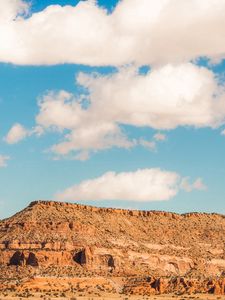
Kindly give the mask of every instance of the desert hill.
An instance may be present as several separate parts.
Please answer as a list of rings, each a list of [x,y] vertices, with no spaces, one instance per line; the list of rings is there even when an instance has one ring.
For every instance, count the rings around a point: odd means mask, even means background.
[[[201,291],[211,291],[216,289],[223,293],[224,289],[223,277],[225,273],[225,216],[217,214],[193,213],[179,214],[155,211],[141,211],[93,207],[84,205],[64,203],[49,201],[35,201],[22,211],[7,219],[0,221],[0,270],[3,278],[8,280],[17,277],[17,279],[41,277],[94,278],[101,276],[101,278],[122,278],[130,282],[123,286],[124,291],[140,292],[140,288],[149,291],[162,291],[162,285],[165,289],[169,285],[161,282],[176,278],[181,285],[189,288],[188,281],[192,287],[198,286]],[[178,285],[173,282],[174,288]],[[198,283],[193,284],[197,279]]]

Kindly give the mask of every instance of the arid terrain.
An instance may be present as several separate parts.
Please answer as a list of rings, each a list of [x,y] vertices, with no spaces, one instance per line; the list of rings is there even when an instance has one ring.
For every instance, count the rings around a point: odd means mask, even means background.
[[[189,213],[181,215],[172,213],[153,211],[141,211],[101,208],[75,204],[41,201],[35,201],[22,211],[7,219],[0,221],[0,287],[1,299],[31,298],[42,299],[66,298],[71,299],[205,299],[224,299],[225,289],[225,216],[217,214]]]

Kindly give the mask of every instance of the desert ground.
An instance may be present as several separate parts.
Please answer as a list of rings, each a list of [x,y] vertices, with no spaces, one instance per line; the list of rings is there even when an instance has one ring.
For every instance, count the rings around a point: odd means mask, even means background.
[[[221,300],[225,299],[225,296],[220,296],[203,294],[187,295],[169,295],[147,296],[134,296],[116,295],[118,294],[112,295],[113,294],[102,296],[90,295],[86,296],[72,295],[57,296],[44,294],[33,294],[27,297],[21,297],[21,295],[10,294],[6,295],[1,295],[0,293],[0,300],[20,300],[24,299],[39,300],[111,300],[109,299],[116,300],[168,300],[172,300],[176,299],[181,300],[186,300],[190,299],[195,300],[193,299],[200,300]]]

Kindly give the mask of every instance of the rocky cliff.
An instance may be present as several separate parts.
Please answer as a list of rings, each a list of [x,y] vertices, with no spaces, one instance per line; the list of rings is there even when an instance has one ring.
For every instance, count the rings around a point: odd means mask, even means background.
[[[98,276],[105,278],[124,278],[125,282],[122,286],[124,291],[131,291],[135,293],[171,292],[171,290],[180,289],[213,292],[223,294],[225,283],[223,279],[225,272],[225,216],[216,214],[192,213],[180,215],[172,213],[153,211],[142,211],[102,208],[67,203],[40,201],[35,201],[22,211],[11,217],[0,222],[0,266],[2,275],[9,283],[9,278],[37,277],[64,277],[77,278],[81,277],[90,278]]]

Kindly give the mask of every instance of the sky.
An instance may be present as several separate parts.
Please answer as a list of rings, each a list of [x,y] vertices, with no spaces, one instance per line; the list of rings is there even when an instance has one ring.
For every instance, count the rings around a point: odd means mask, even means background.
[[[73,202],[99,206],[135,209],[172,211],[180,213],[192,211],[225,213],[225,40],[224,0],[120,0],[79,1],[75,0],[33,0],[29,1],[15,0],[0,0],[0,194],[0,219],[8,217],[35,200],[49,200]]]

